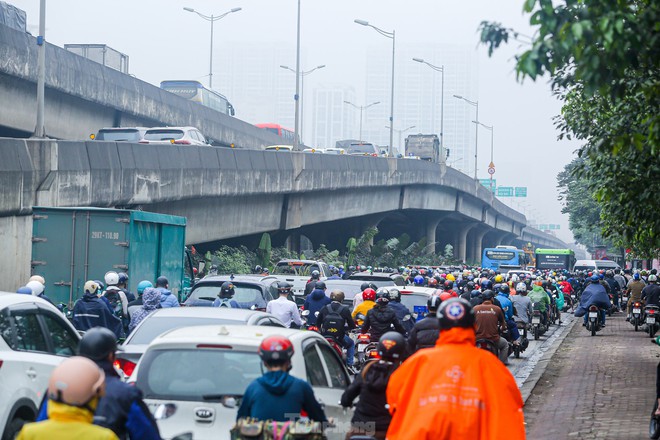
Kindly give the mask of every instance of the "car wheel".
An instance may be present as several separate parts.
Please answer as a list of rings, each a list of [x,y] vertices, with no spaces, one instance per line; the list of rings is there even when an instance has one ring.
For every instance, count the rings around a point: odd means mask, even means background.
[[[15,417],[10,423],[8,423],[2,436],[2,440],[14,440],[18,435],[24,425],[30,422],[19,417]]]

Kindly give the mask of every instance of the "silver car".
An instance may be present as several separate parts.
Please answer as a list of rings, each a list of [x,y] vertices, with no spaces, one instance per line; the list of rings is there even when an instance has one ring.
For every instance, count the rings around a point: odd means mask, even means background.
[[[139,143],[146,144],[165,144],[188,145],[207,146],[210,144],[201,132],[194,127],[158,127],[154,128],[151,128],[146,131],[143,138]]]

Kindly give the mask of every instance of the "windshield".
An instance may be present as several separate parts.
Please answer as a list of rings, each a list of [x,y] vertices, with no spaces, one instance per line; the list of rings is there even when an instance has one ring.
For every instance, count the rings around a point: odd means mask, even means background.
[[[411,312],[414,311],[414,306],[420,306],[427,307],[428,295],[418,294],[401,294],[401,303],[407,307]]]
[[[357,275],[353,275],[348,278],[351,280],[367,281],[377,286],[378,287],[395,286],[396,284],[392,279],[380,277],[375,277],[367,275],[361,276]]]
[[[365,144],[351,144],[348,149],[348,153],[350,154],[354,154],[358,153],[363,154],[371,154],[375,153],[375,148],[372,144],[369,143]]]
[[[595,269],[595,266],[591,265],[582,265],[580,266],[576,265],[573,270],[576,271],[591,271]]]
[[[175,140],[180,139],[184,136],[184,132],[181,130],[150,130],[145,133],[144,139],[147,140],[163,141],[164,140]]]
[[[257,352],[241,352],[210,348],[196,349],[178,349],[156,350],[148,352],[142,360],[137,379],[137,385],[143,392],[145,398],[169,400],[184,400],[197,401],[202,400],[202,396],[227,395],[243,395],[248,385],[254,380],[262,376],[261,362]]]
[[[242,319],[223,319],[211,318],[189,317],[179,317],[171,316],[169,317],[147,317],[144,321],[129,338],[126,343],[127,345],[132,344],[148,344],[159,335],[169,330],[182,327],[205,325],[242,325],[246,322]]]
[[[124,130],[100,130],[94,140],[117,141],[137,141],[141,140],[140,131],[133,129],[128,129]]]
[[[246,284],[234,283],[234,289],[235,293],[232,299],[238,303],[241,308],[248,309],[253,305],[257,308],[261,309],[265,309],[266,305],[266,300],[264,300],[262,293],[262,289],[258,286]],[[215,285],[210,285],[199,285],[192,291],[189,299],[196,300],[200,300],[213,301],[217,298],[221,288],[221,284]]]
[[[314,263],[306,263],[298,261],[293,261],[289,262],[281,262],[276,265],[272,274],[281,275],[311,276],[311,271],[318,270],[320,273],[320,269],[318,265]]]

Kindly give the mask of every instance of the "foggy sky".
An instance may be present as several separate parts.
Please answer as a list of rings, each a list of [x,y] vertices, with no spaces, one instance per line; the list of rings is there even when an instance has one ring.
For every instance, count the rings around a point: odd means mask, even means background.
[[[561,206],[557,200],[556,175],[572,158],[578,144],[559,140],[551,118],[560,112],[560,102],[551,96],[547,78],[521,84],[516,81],[513,56],[525,48],[515,41],[497,51],[492,58],[488,57],[486,47],[478,45],[478,25],[483,20],[500,22],[525,34],[532,34],[522,13],[523,0],[332,0],[302,0],[301,45],[304,53],[303,68],[324,64],[328,66],[306,78],[305,89],[311,92],[316,84],[343,83],[354,86],[359,101],[363,101],[366,50],[379,50],[386,58],[391,56],[391,42],[370,29],[352,23],[357,17],[386,30],[396,29],[397,45],[433,43],[467,45],[477,52],[479,77],[478,96],[467,98],[479,101],[479,121],[495,127],[495,159],[497,184],[503,186],[528,186],[528,199],[514,199],[526,203],[526,215],[542,223],[561,224],[558,236],[568,242],[573,238],[568,229],[568,218],[560,213]],[[236,7],[243,7],[242,11],[227,16],[215,25],[214,51],[216,60],[232,43],[241,42],[295,44],[297,2],[293,0],[184,0],[94,1],[50,0],[47,6],[46,40],[61,47],[67,43],[88,43],[105,44],[130,56],[130,73],[157,86],[162,79],[197,79],[206,84],[208,70],[210,29],[209,24],[193,14],[183,11],[184,6],[194,8],[202,13],[218,15]],[[39,12],[39,0],[9,0],[28,14],[28,30],[36,36]],[[481,129],[479,136],[480,163],[489,155],[490,133]],[[223,67],[214,63],[214,88],[221,90],[219,70]],[[295,58],[279,62],[295,68]],[[436,64],[443,64],[442,60],[426,60]]]

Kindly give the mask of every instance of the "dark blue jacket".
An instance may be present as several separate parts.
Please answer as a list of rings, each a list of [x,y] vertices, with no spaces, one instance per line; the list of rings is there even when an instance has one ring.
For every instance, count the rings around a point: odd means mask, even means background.
[[[408,334],[409,334],[412,329],[414,325],[415,321],[410,310],[403,304],[399,302],[394,301],[390,301],[388,305],[393,309],[397,317]],[[406,315],[408,315],[408,319],[405,319]]]
[[[72,323],[77,330],[85,331],[98,326],[107,328],[114,332],[118,340],[124,336],[122,323],[120,319],[113,315],[106,305],[106,303],[95,294],[86,293],[75,303],[72,314]]]
[[[605,289],[599,282],[587,284],[580,299],[580,303],[574,314],[577,317],[584,316],[588,310],[589,306],[593,304],[603,309],[607,309],[611,307],[610,299]]]
[[[316,312],[320,311],[323,307],[332,302],[325,294],[325,290],[314,289],[306,299],[304,303],[304,310],[308,310],[311,312],[307,318],[307,325],[316,325],[317,321],[315,314]]]
[[[307,382],[294,377],[283,371],[272,371],[265,374],[251,383],[246,390],[236,418],[251,417],[260,420],[289,421],[292,414],[300,414],[301,410],[305,411],[311,420],[322,422],[327,421],[324,411],[316,399],[313,390]]]
[[[138,388],[122,382],[111,364],[106,361],[96,362],[104,371],[106,376],[105,383],[105,395],[100,400],[94,416],[94,424],[110,429],[122,440],[128,439],[135,440],[141,439],[150,440],[161,440],[158,427],[149,410],[142,400],[142,393]],[[47,398],[41,406],[37,421],[47,420]]]

